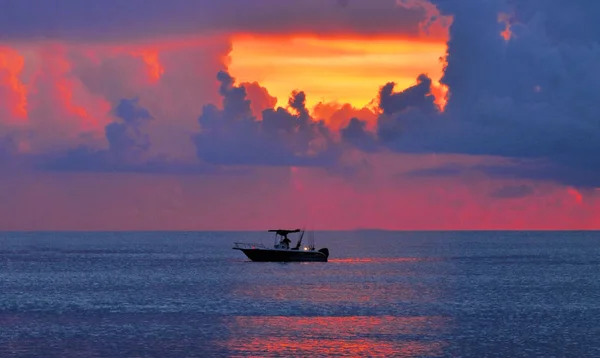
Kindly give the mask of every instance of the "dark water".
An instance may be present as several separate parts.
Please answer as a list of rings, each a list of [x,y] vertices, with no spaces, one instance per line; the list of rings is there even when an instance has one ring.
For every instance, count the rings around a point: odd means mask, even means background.
[[[392,357],[396,356],[503,357],[600,357],[600,233],[424,233],[358,232],[317,234],[317,247],[327,246],[331,253],[330,263],[249,263],[241,253],[230,249],[233,241],[271,241],[271,237],[255,233],[59,233],[0,234],[0,357],[204,357],[347,356]]]

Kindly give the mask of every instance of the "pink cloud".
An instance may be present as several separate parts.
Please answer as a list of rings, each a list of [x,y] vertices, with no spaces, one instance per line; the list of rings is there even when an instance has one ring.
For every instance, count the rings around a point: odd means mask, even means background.
[[[35,175],[4,176],[0,177],[0,194],[4,199],[0,204],[0,227],[5,230],[259,230],[274,226],[307,226],[317,229],[340,229],[375,228],[415,230],[506,229],[551,229],[600,228],[600,219],[593,209],[599,204],[597,195],[590,194],[583,205],[577,203],[562,187],[550,184],[526,183],[534,188],[534,194],[526,197],[500,200],[489,197],[491,191],[516,182],[456,179],[442,181],[431,178],[420,181],[398,178],[375,169],[365,172],[361,180],[353,181],[330,175],[321,169],[296,169],[293,173],[287,168],[256,168],[243,174],[192,176],[151,175],[118,173],[39,173]],[[415,162],[420,158],[407,158]]]
[[[372,36],[389,34],[418,35],[420,22],[424,19],[427,9],[419,6],[397,6],[396,0],[356,0],[346,1],[343,7],[337,0],[289,0],[284,2],[276,0],[230,0],[223,2],[204,0],[188,1],[177,0],[169,2],[162,0],[130,0],[126,5],[116,0],[107,0],[93,6],[87,6],[76,0],[61,0],[61,6],[41,0],[22,0],[10,4],[10,11],[0,12],[0,31],[6,38],[20,40],[44,37],[56,40],[87,41],[127,41],[165,36],[202,35],[240,33],[285,34],[309,33],[323,36],[353,34]]]
[[[403,1],[401,5],[417,11],[407,12],[391,2],[351,1],[325,8],[324,1],[311,1],[291,5],[278,2],[267,8],[273,22],[264,21],[264,9],[237,2],[249,15],[245,23],[221,5],[214,5],[211,21],[221,21],[215,31],[224,36],[207,36],[203,27],[195,37],[169,38],[142,35],[145,23],[132,23],[127,34],[136,41],[99,36],[97,26],[82,34],[86,41],[24,41],[0,48],[0,157],[2,161],[0,229],[262,229],[266,227],[307,225],[330,229],[373,227],[393,229],[544,229],[599,228],[598,197],[594,191],[556,184],[590,183],[594,143],[583,126],[575,141],[566,141],[566,122],[526,122],[532,118],[549,118],[572,109],[571,102],[563,103],[547,116],[523,116],[558,104],[545,97],[551,86],[538,86],[533,77],[508,76],[497,69],[513,69],[538,58],[529,48],[557,56],[549,68],[567,63],[573,67],[538,73],[538,77],[551,82],[548,73],[568,73],[569,68],[586,68],[595,54],[583,49],[570,57],[540,39],[559,35],[528,27],[530,37],[501,39],[496,23],[484,24],[478,13],[495,19],[495,9],[486,4],[462,8],[462,2],[436,0],[445,15],[463,14],[453,25],[445,79],[454,117],[439,110],[431,92],[441,91],[427,76],[419,76],[416,85],[404,90],[382,83],[379,109],[356,109],[347,104],[320,103],[316,108],[306,108],[303,92],[294,93],[285,108],[274,108],[277,101],[260,83],[245,83],[240,87],[223,78],[231,49],[228,35],[235,32],[280,33],[306,32],[330,36],[357,33],[362,35],[415,34],[440,25],[438,8],[425,1]],[[83,166],[70,173],[39,170],[38,164],[71,149]],[[487,156],[481,154],[548,158],[567,169],[574,164],[580,181],[573,183],[572,172],[537,167],[531,163]],[[161,159],[143,166],[130,165],[129,152],[114,150],[114,143],[125,143],[122,148],[143,147],[143,159]],[[114,113],[121,102],[154,118],[142,123]],[[462,56],[476,45],[460,29],[481,29],[490,41],[475,41],[484,51],[471,51],[479,56]],[[577,82],[560,88],[593,92],[595,85]],[[397,22],[400,15],[410,17],[410,24],[389,30]],[[67,21],[56,36],[60,38],[77,24]],[[504,79],[517,77],[519,87],[511,91]],[[191,29],[164,29],[163,34],[190,33]],[[556,151],[555,143],[564,143],[571,152]],[[515,113],[523,117],[518,127],[511,127]],[[145,171],[151,174],[110,173],[106,171]],[[445,151],[447,155],[415,155],[426,152]],[[27,30],[13,36],[30,39]],[[589,118],[594,118],[594,106],[587,106]],[[100,166],[89,165],[98,158],[105,160]],[[532,104],[521,109],[513,106],[522,102]],[[531,146],[531,138],[547,146]],[[84,173],[91,168],[105,173]],[[472,117],[458,116],[462,109]],[[483,93],[493,93],[491,97],[479,98]],[[364,140],[368,145],[352,145]],[[476,97],[478,106],[470,105]]]
[[[217,100],[217,84],[214,74],[225,67],[230,46],[227,38],[198,38],[174,41],[158,41],[151,45],[134,43],[128,45],[88,44],[44,41],[20,44],[12,48],[4,47],[0,53],[0,126],[4,126],[3,132],[15,140],[21,153],[45,154],[84,145],[100,148],[106,148],[105,127],[115,119],[112,110],[121,99],[139,97],[142,105],[148,108],[158,119],[147,130],[154,143],[152,149],[156,154],[195,160],[190,135],[197,127],[197,119],[202,105]]]

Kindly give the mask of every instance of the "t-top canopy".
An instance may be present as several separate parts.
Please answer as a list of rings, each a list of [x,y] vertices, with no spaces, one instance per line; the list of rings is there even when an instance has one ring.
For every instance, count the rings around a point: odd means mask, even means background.
[[[276,232],[276,234],[281,236],[285,236],[291,233],[296,233],[301,231],[300,229],[290,230],[275,229],[273,230],[268,230],[268,232]]]

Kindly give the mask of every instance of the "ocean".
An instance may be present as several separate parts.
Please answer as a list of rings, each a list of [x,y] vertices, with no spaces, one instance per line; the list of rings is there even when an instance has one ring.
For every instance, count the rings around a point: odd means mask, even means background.
[[[263,232],[0,233],[0,357],[441,357],[600,357],[600,232],[408,232],[360,231],[352,232],[316,232],[316,247],[331,250],[328,263],[250,263],[241,252],[231,249],[234,241],[273,243],[273,236]]]

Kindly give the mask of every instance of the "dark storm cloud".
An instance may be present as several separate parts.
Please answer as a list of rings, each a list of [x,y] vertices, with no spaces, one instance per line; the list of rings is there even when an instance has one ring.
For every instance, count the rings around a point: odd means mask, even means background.
[[[433,0],[442,14],[453,16],[447,55],[447,63],[442,81],[449,89],[450,93],[444,114],[432,112],[423,105],[429,103],[425,93],[426,81],[404,92],[412,95],[396,94],[407,98],[404,102],[396,98],[393,109],[383,100],[396,97],[384,91],[380,94],[383,114],[380,119],[377,134],[380,145],[401,152],[438,152],[506,157],[515,159],[515,164],[492,168],[478,168],[494,175],[509,174],[526,178],[547,179],[575,185],[600,186],[600,102],[600,23],[594,20],[600,15],[600,2],[591,1],[459,0]],[[510,14],[512,36],[508,42],[499,34],[506,26],[497,19],[502,12]],[[523,165],[523,160],[535,161],[537,165]]]
[[[408,9],[394,5],[396,0],[357,0],[349,1],[329,0],[219,0],[126,0],[83,1],[77,0],[3,0],[0,13],[0,30],[3,40],[51,38],[56,39],[90,40],[142,38],[160,35],[244,32],[273,34],[294,33],[334,34],[355,33],[370,35],[386,33],[417,35],[419,22],[425,13],[418,9]]]
[[[333,141],[330,133],[322,121],[315,121],[311,118],[305,105],[305,94],[301,92],[293,93],[288,104],[292,112],[280,107],[276,109],[267,109],[262,112],[262,122],[252,114],[250,101],[246,96],[246,88],[242,86],[235,86],[233,78],[227,72],[220,72],[217,77],[221,84],[219,92],[223,98],[223,110],[211,104],[204,106],[202,113],[198,120],[202,131],[193,137],[199,160],[216,165],[254,165],[277,166],[330,166],[336,163],[339,153],[338,148]]]

